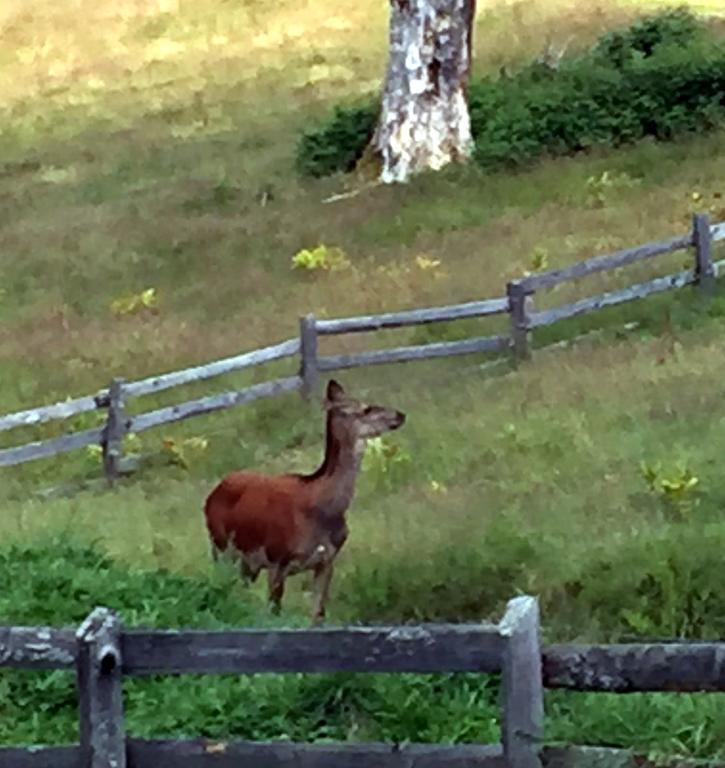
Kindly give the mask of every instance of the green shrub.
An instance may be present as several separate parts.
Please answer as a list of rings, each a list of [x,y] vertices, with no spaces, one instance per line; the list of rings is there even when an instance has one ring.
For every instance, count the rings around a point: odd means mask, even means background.
[[[354,168],[366,145],[371,139],[379,109],[373,105],[350,107],[336,107],[331,117],[322,129],[305,132],[300,140],[297,151],[297,167],[303,175],[318,177],[326,176],[338,171],[349,172]]]
[[[564,155],[597,145],[616,146],[651,136],[665,141],[683,133],[707,130],[725,121],[725,45],[706,38],[698,20],[687,10],[679,9],[643,19],[626,30],[605,35],[589,53],[563,60],[556,70],[535,62],[512,76],[482,79],[470,85],[469,102],[476,162],[484,168],[523,165],[542,155]],[[298,167],[307,175],[320,176],[337,171],[350,171],[361,156],[373,130],[377,109],[372,106],[337,107],[332,117],[321,129],[305,133],[298,146]]]
[[[621,66],[627,61],[636,56],[649,57],[655,52],[658,46],[674,44],[684,46],[690,44],[702,34],[704,26],[686,6],[668,10],[656,15],[643,17],[625,30],[619,30],[603,35],[597,43],[594,50],[616,65]]]

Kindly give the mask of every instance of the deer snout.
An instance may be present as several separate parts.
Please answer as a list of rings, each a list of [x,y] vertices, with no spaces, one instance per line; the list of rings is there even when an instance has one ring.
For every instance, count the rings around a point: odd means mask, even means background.
[[[400,411],[395,411],[394,417],[392,423],[392,429],[397,429],[403,425],[406,419],[406,414]]]

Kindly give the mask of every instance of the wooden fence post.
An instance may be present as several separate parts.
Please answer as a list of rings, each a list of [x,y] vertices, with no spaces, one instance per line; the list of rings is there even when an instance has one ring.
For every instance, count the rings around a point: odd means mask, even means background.
[[[712,239],[709,216],[705,214],[694,214],[693,219],[693,244],[695,248],[695,274],[701,293],[705,296],[712,295],[715,285],[715,276],[712,261]]]
[[[301,358],[300,375],[302,379],[302,394],[305,399],[309,399],[316,394],[319,386],[319,377],[317,347],[317,335],[316,321],[313,313],[300,318],[300,352]]]
[[[77,651],[77,682],[79,698],[81,768],[126,768],[126,752],[122,689],[121,625],[117,616],[106,608],[96,608],[81,625],[76,633]]]
[[[543,687],[541,653],[539,633],[539,613],[537,600],[527,595],[509,600],[506,612],[499,625],[499,632],[507,638],[502,677],[504,702],[502,736],[504,755],[510,768],[540,768],[539,751],[543,734]]]
[[[123,451],[122,442],[126,429],[124,394],[123,390],[126,380],[122,378],[114,378],[109,388],[109,397],[107,421],[104,430],[102,441],[104,473],[109,483],[113,484],[120,474],[120,467]]]
[[[511,323],[512,351],[515,363],[529,359],[531,355],[529,343],[528,316],[533,304],[533,298],[526,292],[524,283],[520,281],[513,281],[507,284],[507,293]]]

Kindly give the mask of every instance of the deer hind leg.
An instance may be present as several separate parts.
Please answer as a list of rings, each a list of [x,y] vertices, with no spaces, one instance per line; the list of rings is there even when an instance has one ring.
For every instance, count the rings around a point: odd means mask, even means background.
[[[278,565],[270,565],[268,569],[269,602],[272,613],[279,614],[281,607],[281,603],[284,592],[286,573],[284,566]]]
[[[245,585],[249,585],[255,582],[261,569],[260,567],[252,565],[243,557],[241,558],[240,569],[241,575]]]
[[[314,573],[313,592],[313,614],[312,618],[313,624],[323,623],[326,613],[325,604],[328,597],[330,585],[334,570],[334,565],[332,560],[322,563],[315,567]]]

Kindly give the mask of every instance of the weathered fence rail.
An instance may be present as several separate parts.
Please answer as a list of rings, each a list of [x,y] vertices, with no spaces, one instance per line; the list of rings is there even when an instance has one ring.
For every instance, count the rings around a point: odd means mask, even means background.
[[[691,233],[601,256],[563,268],[543,272],[509,283],[505,297],[446,306],[339,319],[320,320],[311,315],[301,318],[299,337],[278,344],[195,367],[130,382],[116,380],[98,393],[43,407],[0,416],[0,431],[37,425],[100,410],[106,414],[105,426],[0,450],[0,467],[46,458],[94,444],[102,446],[105,475],[112,481],[122,472],[122,444],[124,435],[298,390],[307,398],[317,391],[321,373],[357,367],[465,355],[511,351],[515,361],[529,358],[533,330],[562,320],[696,283],[706,295],[720,272],[724,271],[725,261],[712,262],[712,244],[725,238],[725,222],[711,225],[706,215],[695,215]],[[374,350],[353,354],[319,355],[318,337],[365,332],[505,314],[510,316],[510,334]],[[695,250],[692,269],[583,299],[551,309],[535,311],[534,298],[537,291],[690,247]],[[128,417],[124,411],[128,398],[139,397],[290,357],[299,358],[298,374],[203,398]]]
[[[399,768],[445,766],[495,766],[521,768],[561,765],[607,765],[605,750],[585,757],[585,751],[543,748],[543,688],[561,688],[624,693],[638,691],[725,691],[725,643],[541,646],[538,606],[535,598],[524,596],[511,600],[499,624],[430,625],[273,630],[209,631],[124,630],[115,613],[97,608],[76,631],[41,627],[0,627],[0,667],[76,670],[79,705],[79,746],[0,748],[0,768],[21,768],[52,765],[76,768],[153,768],[157,766],[237,766],[246,762],[263,767],[375,765]],[[360,744],[320,745],[280,743],[133,740],[125,737],[122,691],[123,676],[199,674],[326,673],[342,671],[364,673],[502,672],[502,744],[461,746]],[[615,764],[625,765],[620,752]]]
[[[389,656],[370,662],[357,659],[362,646],[380,648],[381,638],[389,637],[394,627],[368,628],[264,631],[259,630],[215,632],[193,631],[127,630],[122,633],[123,669],[126,675],[226,672],[241,674],[261,671],[286,672],[360,671],[363,664],[380,664],[378,671],[392,671],[381,666],[392,663]],[[603,645],[548,645],[541,648],[543,681],[546,688],[584,691],[633,692],[725,692],[725,643],[634,643]],[[72,670],[77,662],[77,645],[74,631],[44,627],[0,627],[0,667],[46,670]],[[480,625],[421,625],[421,633],[436,647],[444,646],[453,638],[455,649],[448,651],[450,664],[459,664],[457,671],[491,671],[491,659],[499,641],[490,639]],[[407,671],[432,671],[428,668],[418,667]]]

